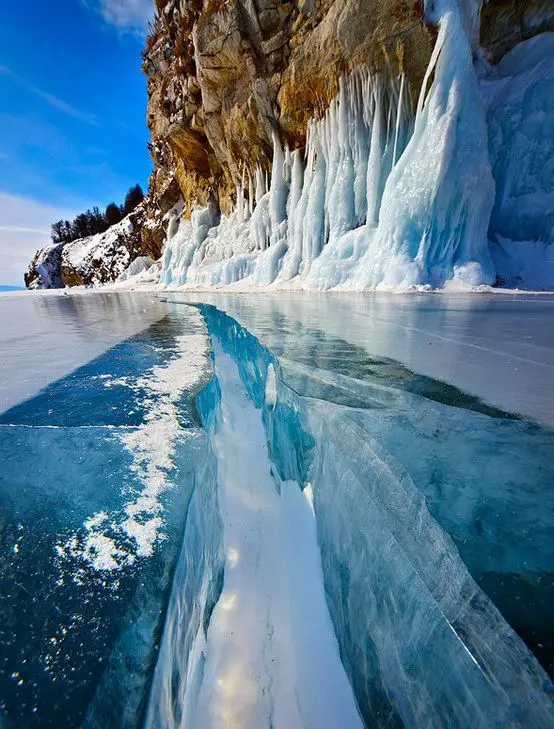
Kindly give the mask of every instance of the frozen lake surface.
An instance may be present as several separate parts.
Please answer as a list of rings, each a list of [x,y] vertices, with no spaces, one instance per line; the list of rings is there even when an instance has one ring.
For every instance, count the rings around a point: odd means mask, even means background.
[[[549,674],[554,674],[554,511],[550,486],[554,474],[553,299],[547,296],[351,296],[291,294],[92,293],[0,298],[0,613],[0,727],[134,727],[328,729],[366,726],[477,727],[553,725]]]
[[[0,361],[0,412],[35,394],[43,387],[97,356],[111,347],[161,319],[166,313],[166,308],[147,294],[130,296],[112,293],[78,296],[60,295],[34,295],[25,293],[15,296],[0,296],[0,343],[2,354]]]
[[[288,292],[232,295],[225,292],[216,294],[174,295],[178,300],[212,302],[237,318],[277,354],[285,354],[289,343],[301,347],[302,332],[314,331],[342,340],[362,357],[390,359],[401,363],[413,372],[448,383],[496,407],[554,426],[554,388],[551,383],[554,375],[554,297],[547,295],[456,295],[426,294],[394,295],[296,294]]]

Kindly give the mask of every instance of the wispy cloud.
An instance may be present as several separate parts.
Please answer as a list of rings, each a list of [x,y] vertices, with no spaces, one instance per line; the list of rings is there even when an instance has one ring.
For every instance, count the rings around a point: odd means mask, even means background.
[[[7,75],[31,93],[42,99],[52,107],[68,116],[72,117],[91,125],[96,125],[97,121],[96,117],[88,112],[78,109],[61,99],[37,87],[5,66],[0,65],[0,74]]]
[[[44,228],[37,228],[27,227],[15,225],[0,225],[0,231],[3,232],[24,233],[33,234],[48,235],[48,230]]]
[[[148,22],[153,18],[153,4],[152,0],[82,0],[86,5],[97,11],[108,24],[114,26],[119,32],[131,32],[139,36],[144,37],[148,26]]]
[[[0,267],[0,284],[15,285],[22,285],[23,274],[37,249],[49,243],[49,230],[52,223],[60,219],[71,219],[76,212],[41,203],[31,198],[17,196],[0,191],[0,259],[3,263]]]

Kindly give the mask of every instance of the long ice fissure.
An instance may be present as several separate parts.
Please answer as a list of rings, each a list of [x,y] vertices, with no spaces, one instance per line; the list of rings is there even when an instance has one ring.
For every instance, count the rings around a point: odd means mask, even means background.
[[[215,370],[221,391],[220,423],[213,438],[218,470],[219,494],[218,499],[223,521],[223,542],[225,554],[225,576],[223,590],[210,620],[204,652],[203,680],[192,711],[187,706],[188,726],[205,729],[235,727],[243,729],[351,729],[363,727],[353,693],[340,659],[338,646],[325,600],[322,571],[315,529],[315,518],[309,503],[295,481],[277,484],[271,470],[262,418],[243,388],[236,363],[215,341]]]

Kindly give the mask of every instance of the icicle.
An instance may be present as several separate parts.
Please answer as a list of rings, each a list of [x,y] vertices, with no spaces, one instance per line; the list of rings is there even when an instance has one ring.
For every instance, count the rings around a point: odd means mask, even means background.
[[[396,121],[393,156],[392,161],[392,166],[396,165],[397,157],[397,152],[400,129],[402,115],[403,109],[403,100],[405,77],[403,73],[401,75],[400,88],[398,98]]]
[[[259,164],[256,169],[256,203],[259,203],[262,198],[267,192],[267,187],[265,183],[264,172]]]
[[[286,207],[288,192],[288,184],[284,174],[285,170],[285,156],[277,133],[273,130],[273,159],[270,192],[270,214],[272,229],[275,230],[280,223],[286,218]]]
[[[274,150],[270,185],[267,171],[257,166],[254,179],[244,167],[238,186],[235,211],[198,244],[187,272],[187,283],[228,283],[250,275],[252,282],[266,285],[278,278],[284,282],[300,275],[307,287],[328,288],[344,282],[367,249],[370,226],[376,227],[385,181],[394,162],[399,163],[411,128],[408,123],[409,109],[405,108],[405,85],[403,77],[399,81],[400,87],[390,78],[371,77],[366,69],[340,82],[338,97],[332,101],[324,117],[309,124],[306,137],[305,166],[302,152],[282,148],[277,132],[273,134]]]
[[[289,221],[289,225],[292,224],[302,192],[304,177],[304,167],[302,159],[302,154],[300,150],[296,150],[291,155],[291,180],[290,193],[287,206],[287,218]]]
[[[248,176],[248,208],[249,218],[252,214],[254,209],[254,196],[252,176],[249,171]]]
[[[331,105],[327,118],[329,131],[327,161],[326,197],[325,204],[328,220],[329,236],[334,239],[355,227],[354,193],[355,173],[349,130],[350,125],[347,86],[345,80],[341,79],[339,90],[339,98]]]
[[[236,205],[236,213],[238,220],[243,221],[243,198],[242,187],[239,183],[236,187],[236,198],[237,196]]]
[[[303,227],[313,172],[313,159],[312,124],[309,124],[307,134],[307,164],[304,170],[301,151],[293,152],[293,159],[291,193],[289,199],[288,218],[289,222],[288,235],[288,251],[284,259],[281,271],[281,278],[286,281],[291,279],[298,275],[301,266],[303,245]]]
[[[285,152],[283,172],[283,176],[286,181],[290,186],[291,179],[292,157],[288,144],[285,144]]]
[[[372,120],[370,148],[367,170],[367,224],[376,226],[380,199],[381,169],[383,150],[382,125],[382,86],[380,82],[372,87],[373,105],[374,112]]]

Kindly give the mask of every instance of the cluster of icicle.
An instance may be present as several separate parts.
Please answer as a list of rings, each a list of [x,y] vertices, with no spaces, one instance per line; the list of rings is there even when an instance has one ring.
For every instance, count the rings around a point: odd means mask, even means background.
[[[162,284],[204,287],[228,285],[325,290],[334,288],[399,290],[421,286],[441,286],[453,279],[473,286],[494,281],[494,269],[488,249],[487,229],[494,198],[494,187],[487,150],[486,124],[473,65],[471,42],[456,0],[441,0],[426,11],[438,14],[439,34],[414,116],[405,77],[373,76],[364,70],[341,80],[339,93],[322,119],[310,122],[305,151],[283,148],[276,133],[270,183],[261,169],[243,175],[232,214],[220,217],[213,204],[193,212],[191,219],[170,224],[161,275]]]

